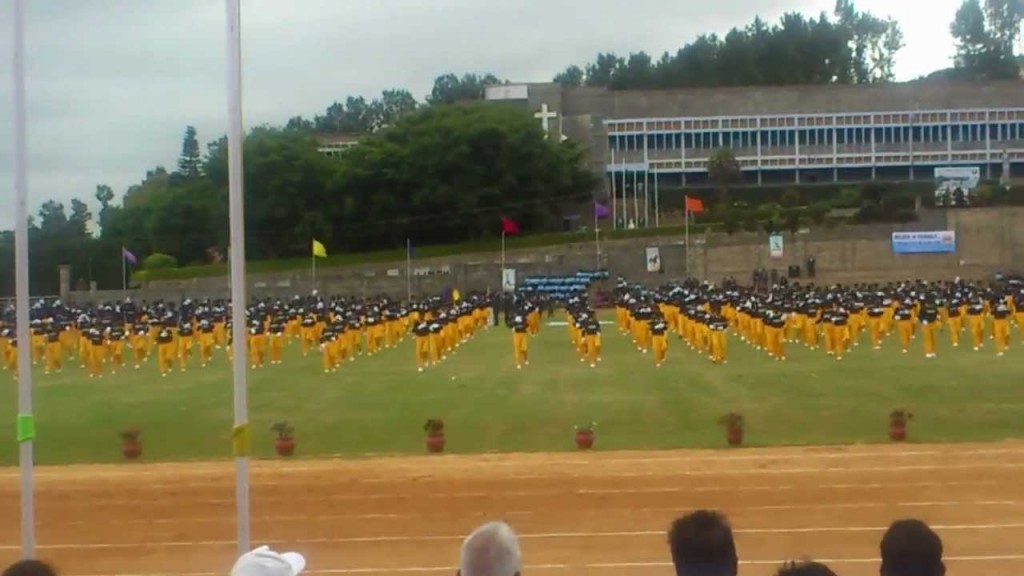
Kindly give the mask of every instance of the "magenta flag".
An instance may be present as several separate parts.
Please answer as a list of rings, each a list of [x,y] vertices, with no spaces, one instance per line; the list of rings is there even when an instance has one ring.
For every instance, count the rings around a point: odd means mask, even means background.
[[[599,219],[606,218],[610,216],[611,212],[609,208],[595,201],[594,207],[595,213],[595,217]]]
[[[133,253],[126,249],[127,248],[122,247],[122,253],[123,259],[132,265],[137,265],[138,262],[136,257]]]

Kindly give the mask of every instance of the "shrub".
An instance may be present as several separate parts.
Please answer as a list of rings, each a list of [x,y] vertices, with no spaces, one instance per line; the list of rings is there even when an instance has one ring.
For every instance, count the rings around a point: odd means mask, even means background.
[[[159,253],[154,253],[145,258],[143,264],[143,268],[148,271],[173,269],[178,267],[178,262],[176,258],[170,255]]]
[[[823,224],[831,211],[831,209],[827,201],[820,201],[811,205],[808,210],[808,215],[810,219],[815,225],[819,225]]]
[[[801,199],[800,192],[792,187],[783,191],[780,197],[780,203],[783,207],[792,208],[800,205]]]

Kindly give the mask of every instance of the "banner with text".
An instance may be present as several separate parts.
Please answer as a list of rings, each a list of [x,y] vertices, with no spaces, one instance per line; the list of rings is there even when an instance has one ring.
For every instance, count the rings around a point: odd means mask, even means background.
[[[892,249],[894,254],[950,253],[956,252],[956,238],[955,231],[926,231],[922,232],[892,232]]]
[[[784,241],[782,235],[774,234],[769,237],[769,257],[772,259],[782,259],[784,255]]]

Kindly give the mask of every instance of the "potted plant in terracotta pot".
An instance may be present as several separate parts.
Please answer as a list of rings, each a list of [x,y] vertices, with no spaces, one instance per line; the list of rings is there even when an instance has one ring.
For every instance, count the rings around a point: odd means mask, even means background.
[[[889,436],[890,440],[897,442],[905,440],[907,436],[907,426],[909,421],[913,418],[913,414],[905,409],[894,409],[889,416]]]
[[[586,450],[591,449],[594,443],[596,423],[592,422],[588,424],[575,426],[575,444],[579,450]]]
[[[122,444],[122,451],[123,455],[126,459],[133,460],[139,458],[142,452],[142,447],[140,438],[141,434],[141,430],[137,427],[131,427],[120,432]]]
[[[277,422],[270,429],[277,434],[275,442],[275,450],[278,455],[284,457],[291,456],[294,452],[296,444],[293,434],[295,429],[287,422]]]
[[[744,434],[745,422],[742,414],[734,413],[729,413],[719,418],[719,423],[725,427],[727,443],[731,446],[738,446],[742,444],[744,439]]]
[[[440,419],[428,419],[424,425],[424,430],[426,433],[426,446],[429,452],[434,453],[439,453],[444,451],[445,445],[444,422]]]

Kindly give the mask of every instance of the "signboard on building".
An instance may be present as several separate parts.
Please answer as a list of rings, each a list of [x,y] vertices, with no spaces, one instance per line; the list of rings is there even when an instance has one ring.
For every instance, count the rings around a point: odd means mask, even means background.
[[[661,269],[660,249],[657,247],[646,247],[646,266],[648,272],[659,272]]]
[[[774,234],[769,237],[769,257],[772,259],[782,259],[784,255],[784,240],[782,235]]]
[[[977,166],[953,166],[951,167],[937,167],[934,171],[936,184],[935,197],[935,206],[969,206],[972,194],[979,184],[981,177],[981,169]]]
[[[511,84],[490,86],[485,88],[485,100],[528,100],[528,85],[522,84],[517,85]]]
[[[515,292],[516,288],[516,270],[513,268],[506,268],[502,270],[502,286],[503,292],[509,293],[511,292]]]
[[[926,231],[924,232],[892,232],[892,249],[894,254],[956,253],[956,238],[955,231]]]

